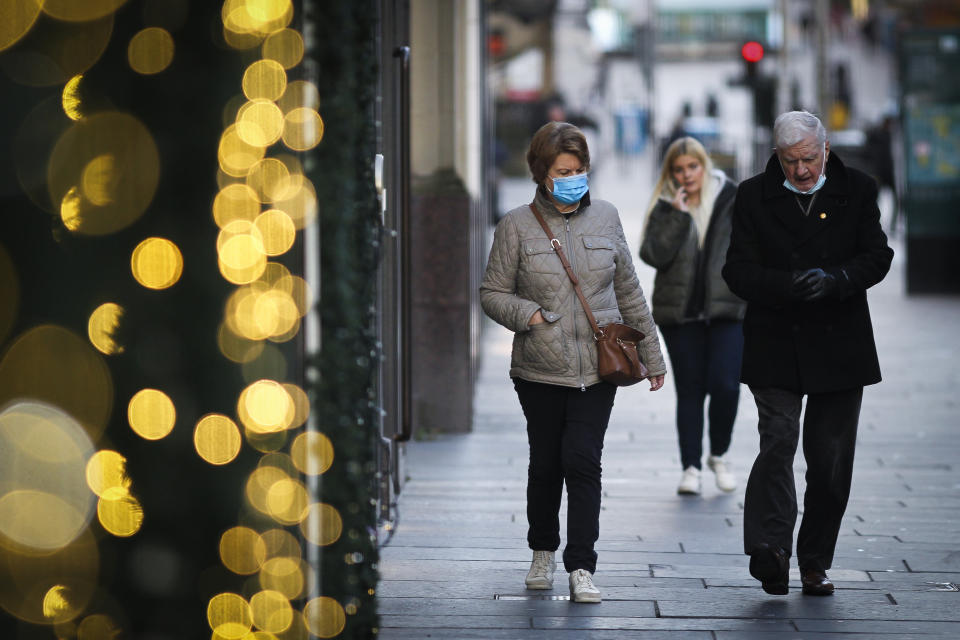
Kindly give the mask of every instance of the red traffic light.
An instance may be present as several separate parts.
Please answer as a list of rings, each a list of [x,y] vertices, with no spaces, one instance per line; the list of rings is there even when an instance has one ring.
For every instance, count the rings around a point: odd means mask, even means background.
[[[748,62],[758,62],[763,58],[764,52],[763,46],[759,42],[751,41],[744,44],[741,49],[741,54],[744,60]]]

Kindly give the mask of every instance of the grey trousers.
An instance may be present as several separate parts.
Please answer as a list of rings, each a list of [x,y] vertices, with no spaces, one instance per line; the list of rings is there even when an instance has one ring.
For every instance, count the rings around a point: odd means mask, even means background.
[[[831,566],[841,522],[850,493],[857,429],[863,392],[861,388],[827,393],[808,394],[803,420],[803,451],[807,466],[803,516],[797,539],[797,557],[800,568],[828,570]],[[763,543],[781,548],[792,556],[792,537],[798,513],[798,505],[793,469],[793,463],[800,436],[800,419],[803,394],[780,389],[751,387],[758,408],[760,449],[748,479],[744,508],[744,551],[749,555]]]

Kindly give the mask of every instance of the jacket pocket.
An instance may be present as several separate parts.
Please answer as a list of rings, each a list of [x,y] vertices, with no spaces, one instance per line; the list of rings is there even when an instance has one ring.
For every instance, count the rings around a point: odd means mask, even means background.
[[[533,238],[522,241],[522,259],[527,271],[543,273],[555,273],[562,272],[562,265],[555,253],[549,240],[545,238]]]
[[[586,235],[581,238],[586,251],[588,268],[592,270],[605,270],[614,268],[615,248],[613,240],[605,236],[588,236]]]
[[[544,322],[532,326],[528,331],[517,335],[521,342],[519,353],[521,360],[517,365],[521,367],[547,373],[565,373],[569,367],[569,361],[566,344],[560,322]]]

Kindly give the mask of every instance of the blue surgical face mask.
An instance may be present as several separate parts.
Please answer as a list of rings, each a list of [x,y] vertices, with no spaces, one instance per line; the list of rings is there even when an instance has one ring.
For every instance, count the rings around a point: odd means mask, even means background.
[[[824,148],[823,155],[824,153],[824,158],[819,178],[813,187],[805,191],[798,188],[785,178],[783,185],[784,187],[793,192],[802,195],[811,195],[820,189],[824,184],[826,180],[825,171],[826,153]],[[786,172],[784,169],[784,173],[786,176]]]
[[[553,187],[552,196],[559,202],[565,204],[572,204],[581,200],[588,190],[588,173],[582,173],[564,177],[551,178],[553,182]]]

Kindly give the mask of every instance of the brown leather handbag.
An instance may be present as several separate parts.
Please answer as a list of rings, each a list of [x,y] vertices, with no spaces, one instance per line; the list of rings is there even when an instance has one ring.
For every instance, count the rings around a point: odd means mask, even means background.
[[[578,279],[563,251],[561,244],[555,237],[541,215],[531,202],[530,209],[549,238],[554,251],[558,256],[571,282],[591,325],[597,347],[598,376],[603,380],[618,386],[630,386],[647,378],[649,373],[639,356],[638,344],[644,337],[643,333],[627,325],[620,323],[612,323],[600,328],[579,285]]]

